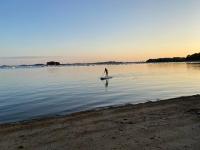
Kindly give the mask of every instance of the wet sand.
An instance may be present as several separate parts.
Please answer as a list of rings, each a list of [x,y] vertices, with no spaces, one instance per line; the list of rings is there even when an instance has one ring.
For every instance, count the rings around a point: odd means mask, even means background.
[[[26,122],[21,122],[10,124],[4,124],[0,125],[0,150],[15,150],[19,149],[34,150],[79,150],[77,149],[86,150],[200,150],[200,95],[196,95],[194,96],[177,98],[161,101],[153,102],[149,102],[142,104],[121,106],[117,107],[103,108],[99,110],[94,110],[72,114],[67,116],[59,117],[45,118],[37,120],[33,120]]]

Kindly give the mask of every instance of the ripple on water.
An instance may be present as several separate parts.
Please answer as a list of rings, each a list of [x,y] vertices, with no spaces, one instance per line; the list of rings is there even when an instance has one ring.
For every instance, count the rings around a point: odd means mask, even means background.
[[[150,100],[164,99],[179,96],[196,94],[200,92],[200,84],[196,81],[200,81],[200,68],[195,67],[191,64],[189,67],[185,64],[164,64],[161,65],[157,64],[117,65],[107,66],[110,73],[114,78],[107,81],[100,81],[99,79],[105,66],[75,67],[54,67],[31,68],[9,69],[5,67],[0,72],[0,123],[24,120],[41,116],[52,115],[60,115],[85,110],[99,107],[124,104],[129,103],[134,103],[132,104],[143,102]]]

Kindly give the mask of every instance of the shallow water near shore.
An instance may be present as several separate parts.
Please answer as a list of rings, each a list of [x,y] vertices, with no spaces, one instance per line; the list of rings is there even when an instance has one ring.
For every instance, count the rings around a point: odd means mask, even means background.
[[[19,68],[17,69],[0,69],[0,123],[20,121],[50,115],[62,115],[85,110],[101,107],[115,105],[120,105],[128,103],[132,103],[134,104],[152,100],[153,101],[160,99],[165,99],[180,96],[192,95],[200,93],[200,64],[172,63],[164,63],[160,64],[140,64],[118,65],[112,65],[106,66],[102,65],[90,66],[72,66],[50,67]],[[105,67],[108,67],[109,73],[113,78],[109,80],[101,81],[100,78],[102,75]]]

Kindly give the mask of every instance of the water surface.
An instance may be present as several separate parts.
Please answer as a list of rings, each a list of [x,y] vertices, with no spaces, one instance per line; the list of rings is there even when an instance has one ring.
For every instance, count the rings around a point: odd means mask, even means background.
[[[172,63],[164,63],[162,64],[141,64],[119,65],[113,65],[105,66],[101,65],[97,66],[73,66],[51,67],[45,67],[23,68],[13,69],[9,68],[5,69],[0,69],[0,123],[19,121],[50,115],[61,115],[84,110],[92,109],[98,107],[131,103],[135,104],[152,100],[165,99],[180,96],[185,96],[200,93],[200,64]],[[108,68],[110,73],[114,78],[107,81],[98,80],[104,71],[104,67]]]

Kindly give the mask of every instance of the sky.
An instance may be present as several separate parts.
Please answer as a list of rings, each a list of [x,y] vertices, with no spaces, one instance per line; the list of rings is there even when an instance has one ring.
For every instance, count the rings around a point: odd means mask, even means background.
[[[164,57],[183,56],[200,51],[200,0],[110,0],[0,0],[0,57],[20,57],[29,56],[28,58],[33,56],[38,58],[43,57],[57,58],[61,57],[66,62],[90,62],[114,60],[117,61],[142,61],[151,58]]]

